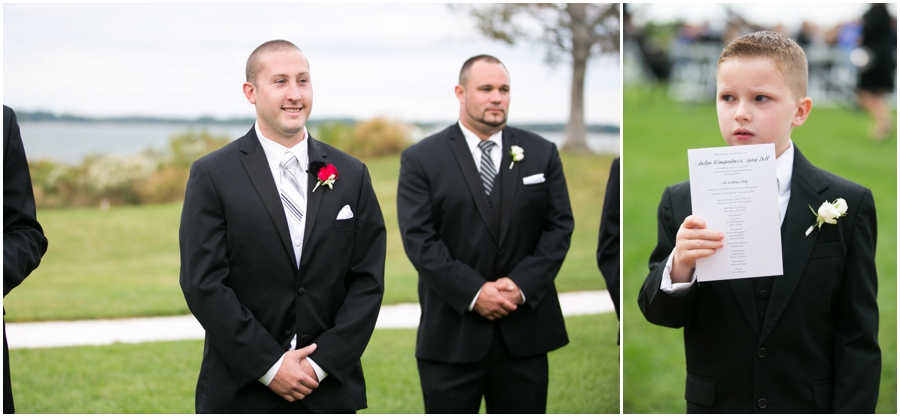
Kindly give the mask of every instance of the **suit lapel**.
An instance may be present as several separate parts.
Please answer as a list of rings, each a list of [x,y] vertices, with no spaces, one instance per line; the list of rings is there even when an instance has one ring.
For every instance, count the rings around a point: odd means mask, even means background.
[[[808,206],[821,203],[820,193],[824,192],[828,187],[827,181],[807,159],[800,152],[795,146],[791,185],[791,196],[782,229],[783,276],[775,278],[772,293],[760,337],[762,342],[774,327],[787,306],[803,274],[819,234],[814,233],[806,237],[805,230],[815,221]]]
[[[486,195],[471,152],[460,128],[455,124],[455,128],[451,130],[449,139],[451,148],[459,164],[464,177],[470,191],[474,199],[479,212],[483,220],[487,226],[495,242],[499,241],[494,228],[487,195]]]
[[[307,198],[307,204],[306,221],[304,230],[303,245],[303,252],[307,252],[307,243],[315,224],[320,204],[324,194],[323,190],[328,188],[324,186],[320,187],[314,192],[317,182],[316,172],[309,172],[306,190]],[[310,164],[314,161],[319,161],[328,164],[327,154],[311,136],[308,137],[308,157]],[[337,186],[337,181],[333,186]]]
[[[502,181],[502,188],[500,222],[500,235],[499,244],[503,243],[510,221],[514,199],[519,181],[519,169],[520,163],[513,164],[510,170],[510,164],[512,161],[510,153],[512,145],[519,145],[515,133],[510,129],[503,129],[503,147],[500,167],[498,167]]]
[[[296,265],[296,259],[291,242],[290,233],[284,211],[265,152],[260,144],[255,132],[255,128],[251,128],[250,132],[241,139],[240,150],[246,154],[242,159],[242,163],[253,185],[264,204],[269,215],[273,221],[284,246],[289,254],[294,265]]]

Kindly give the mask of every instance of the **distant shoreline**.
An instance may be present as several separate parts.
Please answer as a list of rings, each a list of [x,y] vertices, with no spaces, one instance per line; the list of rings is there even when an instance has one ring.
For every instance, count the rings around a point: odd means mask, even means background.
[[[48,122],[85,123],[148,124],[221,125],[234,125],[247,126],[255,123],[255,118],[216,118],[207,116],[195,118],[173,118],[138,116],[110,117],[96,118],[66,114],[58,115],[47,112],[40,112],[16,111],[18,121],[41,123]],[[514,126],[528,130],[543,132],[564,132],[566,123],[534,123],[522,124],[516,123]],[[348,118],[329,118],[325,119],[311,119],[308,123],[310,128],[327,123],[339,123],[353,125],[357,124],[359,120]],[[619,126],[604,124],[587,124],[587,132],[594,133],[619,134]],[[427,130],[434,127],[450,125],[454,121],[429,121],[409,123]]]

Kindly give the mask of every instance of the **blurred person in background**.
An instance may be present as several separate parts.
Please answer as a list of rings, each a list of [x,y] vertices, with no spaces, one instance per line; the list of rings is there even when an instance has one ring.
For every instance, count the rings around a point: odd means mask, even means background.
[[[895,87],[894,69],[896,68],[896,35],[891,26],[891,17],[884,4],[873,4],[863,17],[861,47],[866,55],[866,62],[859,68],[857,88],[857,96],[859,103],[873,116],[873,125],[870,131],[870,136],[879,141],[884,140],[893,130],[893,119],[885,99],[885,94],[890,93]]]

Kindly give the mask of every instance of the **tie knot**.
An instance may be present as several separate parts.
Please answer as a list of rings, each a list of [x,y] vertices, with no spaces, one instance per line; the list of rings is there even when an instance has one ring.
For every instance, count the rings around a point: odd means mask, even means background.
[[[287,150],[284,155],[282,160],[282,164],[285,169],[295,170],[299,165],[299,163],[295,155]]]
[[[490,152],[492,148],[496,145],[493,141],[487,140],[482,140],[478,145],[478,146],[482,151],[483,152]]]

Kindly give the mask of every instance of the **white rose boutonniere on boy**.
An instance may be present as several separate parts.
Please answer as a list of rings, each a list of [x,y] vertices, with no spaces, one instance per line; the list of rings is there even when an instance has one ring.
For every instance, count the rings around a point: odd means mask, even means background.
[[[522,161],[524,158],[524,149],[518,146],[514,145],[510,149],[510,155],[512,159],[509,169],[512,169],[514,163]]]
[[[818,211],[813,210],[810,205],[811,210],[816,217],[816,223],[808,228],[806,232],[807,237],[817,226],[820,230],[823,223],[833,224],[837,224],[837,219],[845,215],[848,209],[845,199],[839,198],[830,203],[826,201],[819,207]]]

